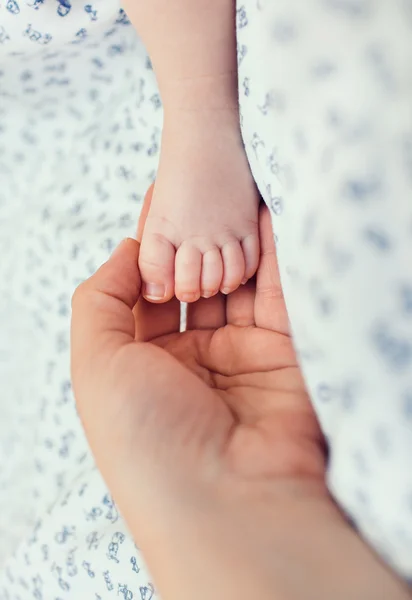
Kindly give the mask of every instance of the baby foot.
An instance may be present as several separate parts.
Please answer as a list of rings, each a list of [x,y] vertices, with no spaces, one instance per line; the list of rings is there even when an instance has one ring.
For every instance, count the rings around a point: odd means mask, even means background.
[[[258,212],[259,196],[251,175],[242,143],[238,124],[219,115],[206,119],[199,115],[189,114],[184,117],[184,123],[174,121],[164,127],[160,164],[152,200],[143,234],[139,262],[144,288],[144,297],[151,302],[165,302],[175,295],[181,302],[194,302],[201,297],[208,298],[220,291],[227,295],[255,274],[259,259]]]

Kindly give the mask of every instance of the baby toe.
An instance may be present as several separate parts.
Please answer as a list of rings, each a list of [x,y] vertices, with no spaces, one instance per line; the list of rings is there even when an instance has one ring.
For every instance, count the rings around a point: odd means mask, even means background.
[[[176,296],[180,301],[189,303],[197,301],[200,297],[200,282],[202,262],[202,255],[199,249],[184,242],[177,251],[175,262],[175,292]]]
[[[223,263],[221,254],[219,249],[216,247],[204,253],[202,262],[201,283],[201,294],[203,298],[208,298],[216,294],[219,290],[221,285],[223,274]]]
[[[242,248],[239,241],[233,241],[224,245],[221,250],[223,261],[223,277],[221,287],[221,292],[225,294],[229,294],[239,287],[245,276],[245,260]]]
[[[260,255],[260,250],[259,237],[257,233],[249,235],[243,239],[241,243],[245,262],[245,269],[244,278],[242,283],[246,283],[256,272],[258,267]]]
[[[146,299],[152,302],[166,302],[174,295],[174,275],[175,249],[172,243],[162,235],[148,231],[144,232],[139,255],[139,266],[143,284],[143,294]]]

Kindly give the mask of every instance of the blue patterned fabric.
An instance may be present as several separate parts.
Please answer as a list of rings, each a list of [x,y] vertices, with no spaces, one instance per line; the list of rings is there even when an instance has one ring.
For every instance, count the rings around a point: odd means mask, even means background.
[[[412,2],[400,0],[239,0],[237,10],[240,109],[244,141],[256,183],[272,212],[283,284],[295,341],[312,399],[330,447],[328,480],[332,493],[373,548],[405,578],[412,578],[412,242]],[[150,62],[124,12],[113,0],[96,0],[91,5],[62,0],[2,0],[0,6],[0,600],[60,600],[76,598],[149,600],[157,596],[139,553],[94,466],[74,407],[69,378],[69,337],[70,297],[76,285],[96,270],[123,236],[133,235],[144,192],[156,175],[162,119],[162,108]]]

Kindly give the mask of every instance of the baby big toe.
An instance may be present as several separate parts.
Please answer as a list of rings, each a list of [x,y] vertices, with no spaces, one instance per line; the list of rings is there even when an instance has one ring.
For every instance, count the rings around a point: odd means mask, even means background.
[[[152,302],[166,302],[174,295],[174,273],[175,249],[172,243],[162,235],[154,233],[149,231],[143,235],[139,258],[139,266],[143,283],[143,294],[146,299]]]
[[[183,243],[179,248],[176,254],[175,267],[175,292],[176,296],[180,301],[189,303],[197,301],[200,297],[200,282],[202,262],[202,255],[199,249],[187,243]]]

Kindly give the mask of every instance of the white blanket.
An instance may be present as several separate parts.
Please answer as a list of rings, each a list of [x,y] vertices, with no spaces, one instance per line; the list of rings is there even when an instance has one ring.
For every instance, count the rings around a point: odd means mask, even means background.
[[[237,15],[240,102],[245,143],[253,173],[263,197],[272,210],[282,277],[296,345],[315,407],[330,446],[329,483],[332,492],[370,544],[403,576],[412,578],[412,262],[412,88],[409,68],[412,63],[412,4],[406,0],[239,0]],[[152,598],[156,596],[140,555],[92,462],[76,412],[69,383],[69,335],[70,299],[75,286],[98,267],[121,238],[134,233],[143,195],[155,175],[159,152],[162,110],[150,64],[134,31],[114,0],[98,0],[92,5],[61,0],[7,0],[0,3],[0,565],[0,599]]]

